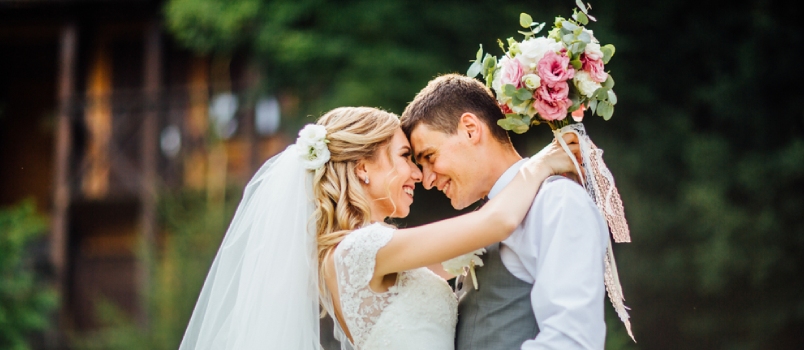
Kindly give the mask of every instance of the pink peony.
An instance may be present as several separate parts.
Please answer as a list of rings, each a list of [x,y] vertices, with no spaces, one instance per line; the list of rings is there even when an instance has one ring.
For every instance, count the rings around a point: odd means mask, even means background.
[[[585,54],[581,56],[582,65],[582,69],[590,74],[591,80],[596,82],[601,83],[605,82],[608,76],[604,69],[604,62],[600,59],[593,59],[587,58]]]
[[[514,59],[509,59],[506,57],[501,60],[502,72],[501,79],[501,83],[503,86],[508,84],[513,85],[517,88],[520,88],[522,85],[521,79],[524,74],[523,69],[521,65],[518,60]]]
[[[542,118],[549,121],[558,120],[562,120],[566,117],[568,110],[572,103],[568,97],[569,87],[566,81],[557,83],[554,87],[549,87],[545,85],[540,86],[534,93],[534,101],[533,106]]]
[[[538,63],[538,75],[541,77],[543,86],[544,85],[552,86],[562,82],[566,82],[568,79],[572,79],[574,75],[574,69],[569,66],[569,58],[564,52],[558,54],[549,50]]]

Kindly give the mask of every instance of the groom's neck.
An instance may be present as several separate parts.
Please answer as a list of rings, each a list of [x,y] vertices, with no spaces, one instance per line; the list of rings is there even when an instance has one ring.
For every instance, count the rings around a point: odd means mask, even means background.
[[[511,144],[504,145],[502,144],[497,144],[488,148],[488,151],[485,157],[487,163],[486,166],[488,176],[486,182],[487,182],[485,195],[487,196],[491,189],[498,180],[509,168],[522,159],[522,158]]]

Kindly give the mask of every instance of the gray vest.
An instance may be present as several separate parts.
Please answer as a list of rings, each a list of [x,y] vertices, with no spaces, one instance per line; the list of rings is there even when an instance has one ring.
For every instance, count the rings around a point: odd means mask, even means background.
[[[486,247],[487,252],[481,256],[485,266],[476,268],[476,274],[478,282],[478,290],[474,290],[471,280],[459,281],[465,294],[461,298],[458,309],[459,313],[456,331],[456,350],[498,350],[519,349],[526,340],[535,338],[539,331],[531,305],[530,296],[533,285],[523,281],[512,275],[503,264],[499,252],[500,242]]]

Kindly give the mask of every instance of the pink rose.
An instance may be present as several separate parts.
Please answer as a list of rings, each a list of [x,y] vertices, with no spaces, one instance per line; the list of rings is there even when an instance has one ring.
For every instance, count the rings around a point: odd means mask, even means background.
[[[561,82],[565,82],[569,79],[572,79],[574,75],[574,69],[569,66],[569,58],[565,53],[557,54],[549,50],[538,63],[538,75],[541,77],[543,86],[544,85],[552,86]]]
[[[500,61],[502,68],[501,83],[503,86],[508,84],[513,85],[517,88],[520,88],[522,84],[521,79],[524,74],[523,69],[518,60],[514,59],[508,59],[507,57]]]
[[[558,120],[562,120],[566,117],[568,110],[572,103],[568,96],[569,88],[567,82],[565,81],[556,84],[553,88],[545,85],[540,86],[534,93],[534,101],[533,106],[542,118],[549,121]]]
[[[542,85],[534,91],[534,99],[540,99],[550,102],[554,102],[564,100],[568,98],[569,88],[569,84],[566,81],[555,84],[553,87]]]
[[[591,59],[586,57],[586,54],[581,56],[582,65],[582,69],[590,74],[591,80],[596,82],[601,83],[605,82],[609,75],[604,71],[604,62],[600,59]]]

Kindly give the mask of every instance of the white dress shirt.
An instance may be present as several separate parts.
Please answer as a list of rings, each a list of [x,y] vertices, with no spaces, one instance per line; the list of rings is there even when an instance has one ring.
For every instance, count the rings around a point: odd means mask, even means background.
[[[531,300],[534,315],[540,330],[536,338],[523,343],[521,349],[604,349],[606,330],[604,318],[604,259],[608,242],[608,228],[597,207],[582,187],[573,181],[561,176],[553,176],[544,181],[523,223],[501,244],[500,253],[503,264],[514,276],[533,285]],[[513,178],[527,159],[523,159],[512,166],[499,178],[489,193],[489,198],[495,197]]]

